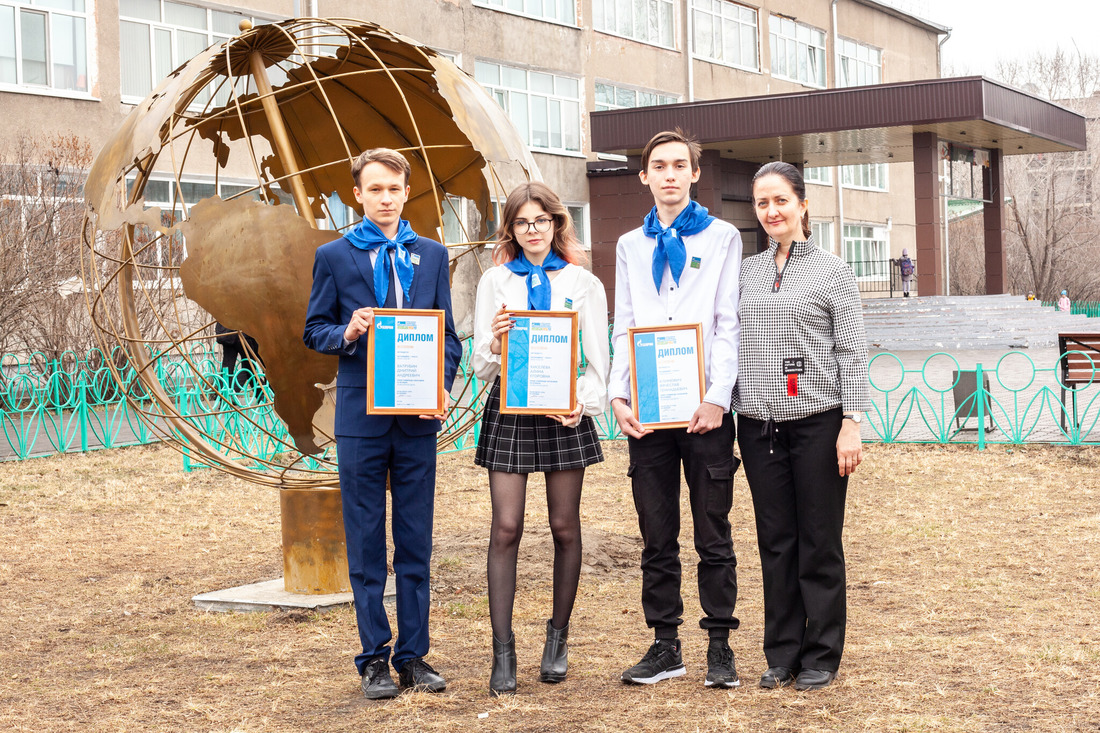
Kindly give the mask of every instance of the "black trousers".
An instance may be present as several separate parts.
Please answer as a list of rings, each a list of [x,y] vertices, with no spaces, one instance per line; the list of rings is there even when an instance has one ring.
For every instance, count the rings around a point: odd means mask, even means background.
[[[728,516],[732,503],[733,478],[737,464],[732,452],[735,430],[732,415],[726,414],[720,427],[703,434],[690,434],[683,428],[660,429],[640,439],[628,439],[633,496],[644,546],[641,559],[642,579],[642,603],[647,625],[655,630],[655,638],[675,638],[683,615],[679,550],[680,516],[680,467],[682,462],[688,488],[694,531],[694,544],[699,557],[698,570],[699,597],[704,615],[700,623],[712,638],[724,638],[740,624],[733,614],[737,595],[736,564]]]
[[[838,475],[836,444],[843,418],[840,407],[796,421],[766,423],[738,415],[738,442],[754,506],[762,570],[765,613],[764,651],[769,666],[837,671],[845,639],[846,611],[845,567],[842,540],[845,501],[848,479]],[[774,434],[764,428],[774,425]]]

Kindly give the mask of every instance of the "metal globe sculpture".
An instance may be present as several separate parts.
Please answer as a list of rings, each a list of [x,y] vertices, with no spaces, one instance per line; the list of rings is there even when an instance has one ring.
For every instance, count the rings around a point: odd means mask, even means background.
[[[363,149],[381,146],[402,150],[412,165],[412,194],[403,212],[417,231],[444,239],[452,251],[452,279],[467,267],[468,302],[481,264],[471,254],[482,246],[492,198],[502,199],[515,184],[538,177],[537,165],[506,115],[474,80],[434,50],[368,22],[342,19],[299,19],[252,28],[245,21],[239,36],[204,51],[169,75],[130,115],[94,161],[85,189],[87,211],[82,262],[89,309],[116,380],[153,429],[193,460],[252,481],[287,488],[335,487],[332,390],[338,361],[305,349],[301,340],[315,249],[350,225],[343,202],[354,201],[349,164]],[[255,338],[262,367],[245,387],[220,371],[210,339],[214,321]],[[476,419],[474,395],[467,395],[440,435],[442,446],[464,434]],[[444,212],[464,198],[482,215],[473,228],[459,219],[461,235],[445,235]],[[149,206],[144,201],[154,170],[171,170],[170,208]],[[211,181],[222,195],[208,195],[193,180]],[[217,187],[228,176],[238,185]]]

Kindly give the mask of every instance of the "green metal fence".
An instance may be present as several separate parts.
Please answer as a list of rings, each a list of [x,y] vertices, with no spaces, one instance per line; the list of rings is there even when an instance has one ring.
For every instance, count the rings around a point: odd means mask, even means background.
[[[993,362],[961,369],[956,357],[942,352],[908,365],[898,354],[883,352],[872,358],[870,373],[872,404],[862,429],[865,441],[891,443],[964,443],[978,446],[1035,442],[1070,445],[1100,445],[1100,390],[1095,379],[1085,384],[1062,385],[1058,359],[1049,364],[1037,364],[1026,352],[1012,351]],[[54,361],[37,354],[21,361],[10,354],[0,358],[0,459],[10,460],[158,442],[171,431],[119,349],[108,356],[95,349],[82,356],[69,353]],[[185,359],[167,354],[156,360],[156,378],[173,400],[180,415],[244,461],[249,454],[267,462],[291,444],[284,425],[273,410],[271,392],[263,379],[248,372],[224,373],[215,347],[199,345]],[[472,373],[468,341],[453,394],[459,395],[458,406],[444,426],[444,451],[464,450],[475,445],[486,389]],[[595,421],[602,439],[622,438],[610,409]],[[121,385],[112,377],[110,360],[121,375]],[[185,451],[185,468],[194,467]]]
[[[1085,315],[1091,318],[1095,318],[1100,317],[1100,303],[1096,302],[1071,302],[1071,314],[1076,314]],[[1041,304],[1046,307],[1057,307],[1057,304],[1054,300],[1049,302],[1045,301]]]

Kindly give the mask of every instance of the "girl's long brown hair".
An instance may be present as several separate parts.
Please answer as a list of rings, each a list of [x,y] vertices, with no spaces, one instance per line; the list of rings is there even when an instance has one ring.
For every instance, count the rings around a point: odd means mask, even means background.
[[[516,239],[513,224],[520,208],[528,202],[536,203],[552,217],[554,234],[551,244],[552,251],[571,264],[580,264],[586,261],[587,257],[578,240],[572,218],[556,193],[546,184],[539,182],[531,182],[517,186],[510,194],[505,202],[497,231],[497,242],[494,247],[492,257],[494,264],[503,264],[516,258],[522,249]]]

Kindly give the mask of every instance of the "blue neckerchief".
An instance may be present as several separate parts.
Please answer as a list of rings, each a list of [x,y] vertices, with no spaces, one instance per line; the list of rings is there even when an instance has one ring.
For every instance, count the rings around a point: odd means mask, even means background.
[[[692,200],[689,205],[678,215],[670,227],[664,228],[659,220],[656,206],[646,215],[643,225],[643,231],[646,236],[655,238],[657,243],[653,253],[652,266],[652,273],[656,288],[659,292],[666,262],[675,283],[679,286],[679,279],[686,263],[686,249],[682,237],[692,235],[702,231],[715,219],[709,215],[707,208]]]
[[[407,307],[414,273],[413,265],[408,251],[405,245],[416,242],[419,238],[406,220],[400,220],[397,234],[394,240],[388,239],[370,219],[365,218],[343,236],[355,247],[367,251],[378,248],[378,255],[374,264],[374,294],[379,307],[384,306],[390,282],[390,250],[395,251],[394,261],[398,281],[402,289]]]
[[[551,249],[547,254],[541,266],[531,263],[526,257],[522,249],[516,258],[504,264],[510,271],[518,275],[525,275],[528,294],[528,310],[549,310],[551,303],[551,287],[547,272],[564,268],[568,263]]]

